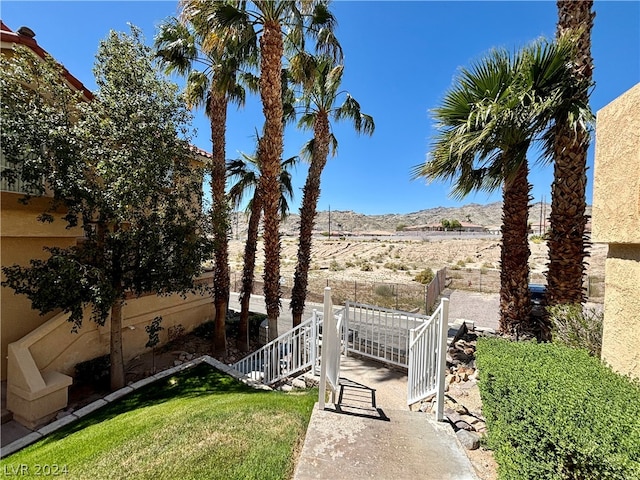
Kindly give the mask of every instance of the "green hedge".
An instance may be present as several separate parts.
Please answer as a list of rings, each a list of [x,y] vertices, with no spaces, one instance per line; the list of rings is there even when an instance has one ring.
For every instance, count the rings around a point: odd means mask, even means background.
[[[477,347],[477,363],[480,373],[480,389],[488,430],[488,446],[493,449],[499,468],[499,479],[640,479],[640,383],[614,373],[597,359],[588,355],[586,351],[555,344],[538,344],[531,342],[511,342],[500,339],[479,339]]]

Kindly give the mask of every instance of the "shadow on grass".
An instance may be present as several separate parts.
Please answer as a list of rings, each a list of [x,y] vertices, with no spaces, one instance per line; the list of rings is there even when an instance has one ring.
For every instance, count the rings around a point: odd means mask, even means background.
[[[226,374],[205,363],[201,363],[195,366],[147,385],[103,407],[49,435],[42,440],[43,444],[62,439],[75,432],[110,419],[127,412],[137,409],[159,404],[179,398],[191,398],[221,394],[244,394],[265,393],[265,391],[254,389]]]

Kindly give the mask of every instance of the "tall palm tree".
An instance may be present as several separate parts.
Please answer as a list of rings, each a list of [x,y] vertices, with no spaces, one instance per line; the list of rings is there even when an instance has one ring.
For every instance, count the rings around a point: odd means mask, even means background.
[[[246,211],[249,215],[247,237],[245,245],[243,270],[240,297],[241,310],[237,346],[239,350],[245,352],[249,350],[248,335],[248,323],[250,298],[253,291],[253,283],[259,226],[263,206],[260,189],[261,165],[260,155],[262,139],[258,139],[258,146],[255,156],[250,156],[242,153],[242,158],[228,161],[227,166],[229,179],[235,182],[229,190],[229,196],[237,209],[247,195],[253,194],[247,205]],[[281,194],[279,204],[280,216],[285,217],[289,211],[289,202],[293,196],[293,190],[290,169],[296,164],[297,156],[283,162],[280,177],[280,186]]]
[[[227,43],[225,49],[211,50],[207,48],[209,33],[202,17],[191,16],[184,23],[173,17],[162,23],[155,39],[157,55],[168,73],[175,72],[187,77],[186,98],[190,107],[203,105],[210,122],[212,149],[212,156],[210,170],[210,182],[212,197],[211,219],[213,228],[214,257],[215,261],[213,285],[216,315],[213,347],[214,355],[222,356],[226,355],[226,342],[225,323],[228,304],[230,285],[228,258],[229,202],[225,192],[226,184],[226,127],[227,109],[229,102],[244,105],[245,92],[238,80],[241,64],[251,62],[252,54],[250,48],[242,47],[237,44]]]
[[[280,195],[279,180],[283,147],[283,120],[281,70],[285,47],[305,51],[307,39],[311,39],[318,50],[330,54],[335,58],[341,58],[342,51],[333,33],[335,20],[328,8],[328,1],[275,0],[261,1],[232,0],[213,2],[206,0],[183,0],[182,4],[189,15],[199,15],[206,11],[209,28],[219,35],[218,46],[224,45],[227,38],[257,38],[259,42],[260,58],[260,78],[259,89],[265,118],[264,131],[264,142],[261,148],[262,176],[262,197],[264,216],[264,241],[265,257],[264,290],[269,326],[270,340],[277,337],[277,321],[280,311],[280,244],[279,233],[280,219],[278,208]]]
[[[453,194],[460,198],[475,190],[494,190],[502,186],[504,197],[502,235],[500,304],[500,330],[514,336],[530,335],[541,338],[546,335],[546,325],[531,324],[528,288],[528,206],[530,186],[527,180],[528,168],[526,156],[529,146],[550,124],[554,110],[562,102],[564,90],[573,83],[568,61],[571,50],[570,42],[551,44],[538,42],[512,56],[503,50],[496,50],[469,69],[463,69],[439,107],[433,111],[440,129],[426,163],[414,169],[414,176],[455,180]]]
[[[552,192],[549,240],[549,262],[547,276],[549,300],[551,304],[577,304],[585,302],[585,291],[583,287],[587,241],[585,237],[586,214],[586,159],[590,136],[588,131],[584,126],[579,124],[574,128],[568,121],[568,112],[562,112],[557,116],[554,146],[554,177]],[[572,35],[574,39],[573,73],[580,80],[582,87],[576,94],[583,103],[588,104],[589,89],[592,85],[593,60],[590,51],[591,31],[595,14],[592,10],[593,0],[561,0],[557,2],[558,12],[557,36]]]
[[[296,270],[294,276],[291,305],[294,327],[301,323],[307,293],[308,275],[311,257],[312,233],[315,220],[317,204],[320,193],[321,174],[326,164],[329,153],[335,154],[337,147],[337,141],[331,130],[330,120],[339,121],[345,119],[352,120],[356,132],[372,135],[375,128],[372,116],[361,113],[359,103],[347,92],[340,90],[344,67],[335,63],[330,57],[321,56],[314,59],[314,66],[308,86],[304,88],[302,100],[304,113],[298,125],[313,130],[313,139],[308,142],[303,150],[303,156],[309,159],[310,165],[303,193],[303,197],[300,213],[300,231]],[[341,106],[336,106],[339,97],[345,97]]]

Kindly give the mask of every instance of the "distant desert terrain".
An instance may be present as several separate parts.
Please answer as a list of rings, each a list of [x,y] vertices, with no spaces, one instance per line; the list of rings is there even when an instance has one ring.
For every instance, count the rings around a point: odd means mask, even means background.
[[[416,283],[413,279],[420,270],[430,268],[434,271],[447,266],[455,277],[455,271],[490,275],[499,273],[500,238],[487,236],[478,237],[464,234],[411,236],[397,234],[388,236],[329,238],[325,236],[314,237],[312,252],[312,267],[309,277],[334,280],[399,283]],[[281,243],[281,273],[284,285],[290,285],[296,265],[297,239],[292,236],[284,236]],[[533,281],[544,281],[542,274],[546,269],[547,257],[546,243],[530,241],[531,254],[530,265]],[[587,275],[601,279],[604,275],[604,267],[607,249],[606,245],[597,244],[591,246]],[[232,272],[242,272],[244,240],[232,240],[230,244],[230,266]],[[259,242],[257,255],[256,280],[260,279],[264,267],[262,242]]]

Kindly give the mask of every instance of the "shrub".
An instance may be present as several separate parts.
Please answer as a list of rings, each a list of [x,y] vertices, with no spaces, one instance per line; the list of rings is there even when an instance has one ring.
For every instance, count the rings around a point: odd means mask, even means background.
[[[341,264],[339,264],[335,259],[330,262],[329,269],[331,271],[339,271],[344,270],[344,266],[343,268]]]
[[[375,287],[374,291],[376,295],[383,297],[393,297],[395,293],[393,287],[389,285],[384,284],[380,284]]]
[[[479,339],[477,347],[477,362],[480,373],[479,384],[488,431],[488,446],[493,449],[498,466],[500,479],[623,479],[640,478],[640,382],[616,374],[584,350],[574,349],[556,343],[510,342],[500,339]]]
[[[367,262],[363,262],[361,266],[361,271],[372,271],[373,269],[373,267]]]
[[[414,278],[414,280],[422,284],[428,285],[427,284],[431,283],[431,282],[435,276],[434,272],[431,268],[427,268],[418,273]]]
[[[544,236],[540,235],[532,235],[530,238],[530,239],[533,243],[538,244],[542,243],[545,239]]]
[[[108,389],[110,385],[110,355],[108,354],[87,361],[81,362],[75,365],[75,374],[74,383],[90,385],[100,389]]]
[[[593,308],[585,311],[580,304],[571,305],[571,304],[547,307],[553,331],[553,339],[570,347],[586,349],[590,354],[599,357],[601,351],[602,343],[603,313],[597,311]]]

